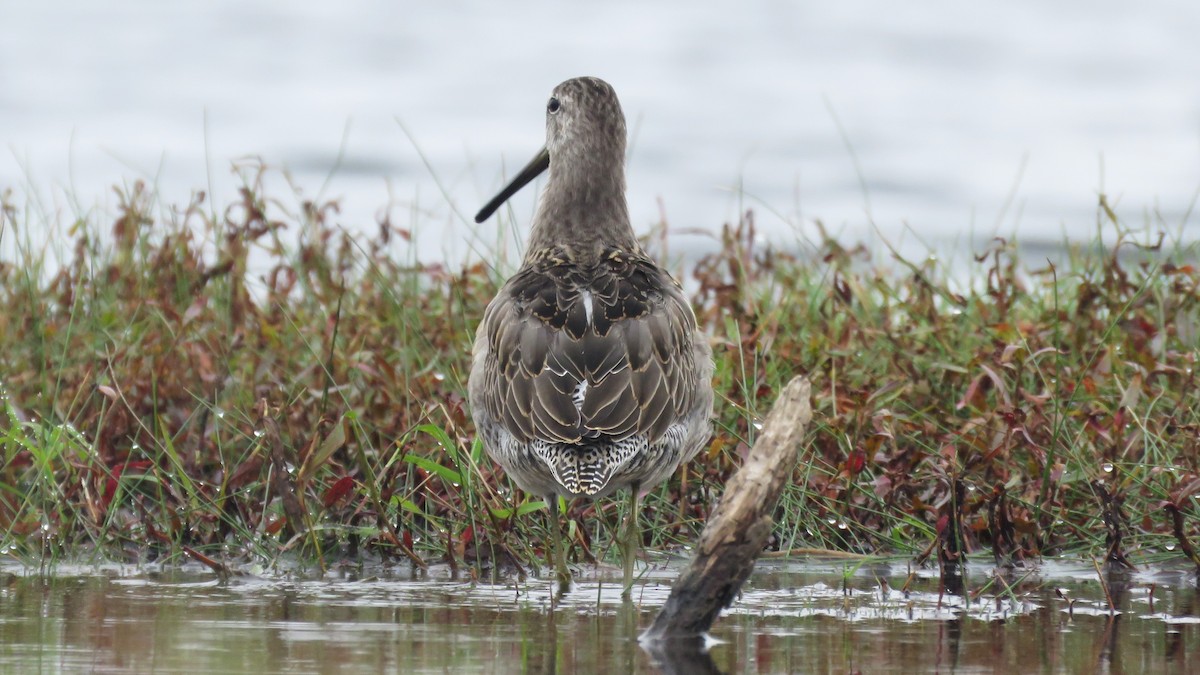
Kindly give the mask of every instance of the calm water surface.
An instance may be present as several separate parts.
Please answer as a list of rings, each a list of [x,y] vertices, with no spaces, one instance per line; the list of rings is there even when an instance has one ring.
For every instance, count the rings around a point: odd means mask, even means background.
[[[0,592],[0,672],[275,673],[459,673],[690,672],[762,673],[927,672],[989,673],[1196,672],[1200,667],[1200,602],[1194,577],[1182,571],[1140,571],[1107,579],[1118,612],[1111,614],[1091,563],[1055,562],[1016,572],[1006,580],[1012,592],[1001,592],[990,570],[977,565],[966,579],[967,596],[939,593],[937,575],[924,570],[902,591],[909,572],[904,564],[848,568],[839,563],[763,563],[736,607],[718,622],[708,658],[694,653],[650,656],[636,640],[668,593],[671,568],[649,573],[633,604],[622,604],[617,583],[585,579],[551,612],[548,583],[475,584],[451,580],[436,572],[420,580],[400,571],[364,578],[355,573],[331,573],[320,579],[240,577],[222,583],[196,570],[147,571],[130,568],[77,569],[47,577],[9,567]],[[1075,601],[1071,612],[1056,588]]]

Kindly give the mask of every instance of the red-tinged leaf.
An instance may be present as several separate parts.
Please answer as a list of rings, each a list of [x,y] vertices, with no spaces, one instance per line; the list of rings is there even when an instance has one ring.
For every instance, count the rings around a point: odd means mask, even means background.
[[[985,364],[980,364],[980,367],[992,382],[994,387],[1000,396],[1004,405],[1008,407],[1012,405],[1011,397],[1003,380],[995,371]]]
[[[10,525],[10,531],[15,534],[23,536],[27,536],[38,530],[41,526],[41,522],[36,518],[30,518],[23,521],[16,521]]]
[[[343,476],[334,483],[331,487],[326,490],[323,499],[324,507],[330,508],[349,494],[353,488],[355,483],[352,477],[348,476]]]
[[[1135,326],[1149,337],[1153,337],[1157,334],[1158,330],[1157,326],[1147,320],[1143,317],[1137,317],[1135,320]]]
[[[264,462],[263,458],[256,455],[237,466],[233,473],[228,480],[228,487],[231,489],[239,489],[249,484],[260,476]]]
[[[460,544],[465,547],[470,545],[474,539],[474,526],[468,525],[464,530],[460,538]]]
[[[857,449],[851,452],[847,460],[847,468],[852,475],[856,475],[862,472],[866,463],[866,454],[862,449]]]
[[[112,503],[118,487],[118,480],[115,475],[111,475],[106,478],[100,497],[100,505],[103,510],[108,510]]]
[[[188,546],[182,546],[184,553],[189,556],[208,567],[214,572],[219,575],[226,576],[230,575],[230,570],[226,565]]]
[[[956,410],[961,410],[969,405],[979,409],[983,409],[983,393],[986,389],[988,381],[982,374],[975,377],[968,386],[966,391],[956,404]]]
[[[409,550],[413,550],[413,539],[411,531],[407,529],[405,529],[402,534],[402,540],[405,547]]]
[[[1087,394],[1094,396],[1097,394],[1098,389],[1092,377],[1087,376],[1082,379],[1082,384]]]
[[[944,533],[948,525],[949,521],[949,515],[942,515],[938,520],[936,526],[936,532],[940,535]]]
[[[1112,417],[1112,421],[1111,428],[1114,432],[1118,433],[1123,430],[1125,423],[1126,409],[1123,407],[1119,407]]]
[[[154,465],[152,461],[143,459],[143,460],[126,461],[111,468],[114,476],[118,476],[131,471],[144,471]]]
[[[110,508],[118,489],[118,482],[123,475],[131,472],[140,473],[145,471],[153,466],[153,462],[149,460],[139,460],[127,462],[113,466],[110,471],[105,477],[104,485],[100,495],[100,506],[105,510]]]
[[[268,523],[264,530],[269,535],[276,535],[282,528],[286,522],[286,518],[277,518]]]

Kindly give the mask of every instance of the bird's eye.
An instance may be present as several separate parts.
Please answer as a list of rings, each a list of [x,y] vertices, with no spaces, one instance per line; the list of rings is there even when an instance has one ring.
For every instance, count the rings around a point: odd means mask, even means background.
[[[560,101],[555,97],[551,97],[548,102],[547,107],[547,111],[551,114],[557,113],[561,107]]]

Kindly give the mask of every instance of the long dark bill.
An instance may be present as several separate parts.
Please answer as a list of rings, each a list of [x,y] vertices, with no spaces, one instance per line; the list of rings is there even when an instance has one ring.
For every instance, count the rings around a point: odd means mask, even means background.
[[[509,184],[505,187],[479,211],[475,217],[475,223],[481,223],[487,219],[508,199],[549,167],[549,154],[547,148],[542,148],[534,158],[511,180]]]

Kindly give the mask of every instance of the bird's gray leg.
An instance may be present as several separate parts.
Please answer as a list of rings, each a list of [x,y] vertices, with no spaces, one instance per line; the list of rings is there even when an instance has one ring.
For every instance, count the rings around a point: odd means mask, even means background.
[[[624,566],[622,599],[630,600],[633,578],[634,562],[637,552],[637,542],[639,538],[638,511],[640,485],[635,482],[630,486],[631,492],[629,512],[627,514],[624,529],[623,561]]]
[[[558,497],[555,493],[546,497],[549,508],[549,514],[551,534],[551,552],[559,586],[559,593],[565,593],[570,589],[571,575],[566,565],[559,520]]]

